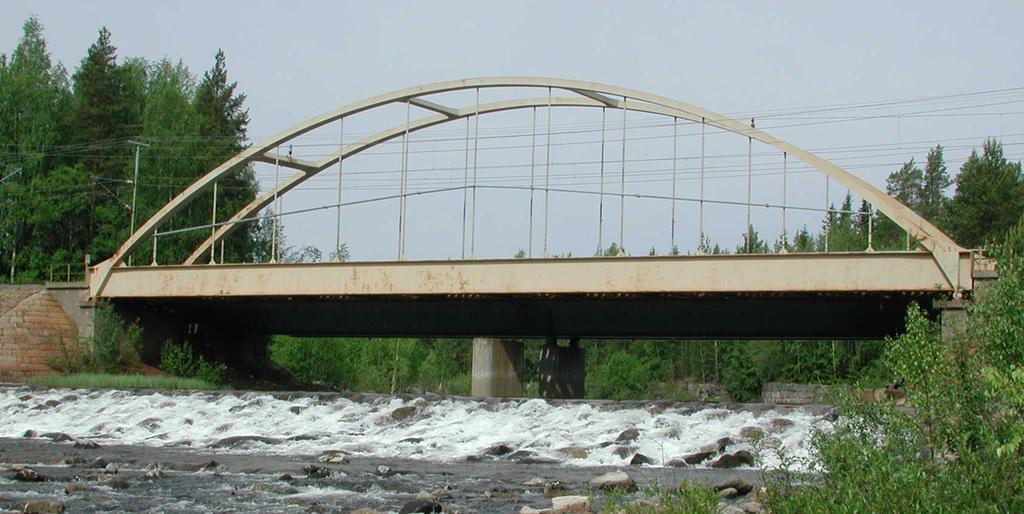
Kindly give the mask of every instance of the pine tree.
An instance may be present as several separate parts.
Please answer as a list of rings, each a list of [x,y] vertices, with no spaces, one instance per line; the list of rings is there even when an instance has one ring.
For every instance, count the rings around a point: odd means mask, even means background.
[[[927,156],[919,202],[915,209],[919,214],[931,222],[937,223],[942,214],[942,208],[945,201],[945,191],[952,183],[948,175],[944,161],[942,145],[937,145],[934,149],[930,150]]]
[[[91,45],[73,77],[74,108],[72,118],[73,142],[88,150],[80,161],[93,180],[91,199],[92,213],[89,225],[93,238],[90,245],[91,253],[99,259],[108,257],[127,236],[130,214],[128,182],[131,178],[132,147],[123,143],[139,131],[142,98],[139,74],[143,73],[136,64],[121,66],[117,64],[117,54],[109,31],[104,27],[100,31],[96,42]]]
[[[1004,156],[1002,147],[995,139],[985,141],[980,157],[975,150],[963,165],[956,179],[956,193],[950,201],[944,219],[952,238],[960,244],[967,247],[982,246],[997,240],[1017,223],[1024,211],[1024,180],[1021,173],[1021,164],[1009,162]]]
[[[209,171],[246,147],[247,127],[249,121],[248,110],[243,106],[247,95],[237,92],[237,82],[229,82],[225,53],[219,49],[215,56],[213,67],[205,72],[196,89],[193,103],[202,121],[200,132],[208,147],[206,152],[210,157],[205,163],[205,171]],[[258,188],[252,168],[247,166],[219,181],[218,219],[225,219],[243,207],[255,198]],[[226,260],[232,261],[255,260],[259,251],[254,243],[258,229],[254,223],[235,231],[226,242]]]

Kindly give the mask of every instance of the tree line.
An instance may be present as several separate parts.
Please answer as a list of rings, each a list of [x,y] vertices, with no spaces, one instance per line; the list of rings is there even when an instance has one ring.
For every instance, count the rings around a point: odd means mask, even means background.
[[[103,27],[73,73],[51,58],[39,20],[32,16],[24,23],[22,36],[12,53],[0,55],[0,190],[0,267],[6,280],[25,282],[44,280],[52,266],[83,262],[87,254],[95,263],[110,256],[128,236],[133,213],[136,227],[194,179],[245,147],[249,118],[244,96],[229,79],[225,54],[217,50],[210,68],[197,78],[182,62],[165,58],[153,61],[138,57],[119,59],[112,34]],[[218,182],[217,219],[229,216],[256,197],[257,185],[251,168],[244,168]],[[267,228],[253,225],[226,239],[225,252],[228,260],[258,260],[267,247],[258,243]],[[159,239],[159,257],[170,262],[181,261],[207,234],[188,232]],[[169,228],[200,225],[211,220],[213,195],[204,195],[175,216]],[[136,143],[149,145],[140,151],[143,172],[133,184]],[[148,240],[131,258],[147,263],[154,257]]]

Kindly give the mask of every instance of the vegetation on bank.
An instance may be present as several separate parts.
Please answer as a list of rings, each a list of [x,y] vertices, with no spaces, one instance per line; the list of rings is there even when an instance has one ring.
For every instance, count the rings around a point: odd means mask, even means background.
[[[867,403],[848,397],[838,404],[834,429],[815,433],[807,465],[818,477],[792,472],[794,460],[782,454],[783,470],[765,474],[754,494],[766,512],[779,514],[892,512],[897,513],[944,512],[999,513],[1024,511],[1024,300],[1024,216],[992,252],[998,260],[1000,278],[970,306],[967,330],[952,340],[941,338],[938,327],[915,306],[907,314],[907,333],[887,342],[878,365],[899,379],[906,396],[903,402],[885,401]],[[607,501],[627,513],[691,514],[716,512],[719,506],[712,491],[683,482],[678,489],[656,493],[657,504],[626,503],[613,494]]]
[[[72,373],[68,374],[55,374],[32,377],[26,380],[26,385],[44,387],[85,388],[146,389],[187,390],[200,390],[221,389],[222,385],[195,378],[183,378],[175,376],[114,373]]]

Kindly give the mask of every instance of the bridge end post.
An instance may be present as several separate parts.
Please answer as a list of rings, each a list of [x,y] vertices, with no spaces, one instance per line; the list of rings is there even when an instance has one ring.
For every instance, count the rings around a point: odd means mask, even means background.
[[[968,308],[970,304],[985,297],[994,281],[999,278],[995,260],[983,257],[973,257],[971,267],[971,281],[972,287],[970,296],[966,298],[958,298],[935,302],[935,306],[940,312],[940,327],[942,340],[950,344],[957,341],[967,332]]]
[[[523,395],[522,376],[523,350],[523,344],[517,341],[483,337],[477,337],[473,339],[472,362],[472,374],[471,395],[479,397],[518,397]]]

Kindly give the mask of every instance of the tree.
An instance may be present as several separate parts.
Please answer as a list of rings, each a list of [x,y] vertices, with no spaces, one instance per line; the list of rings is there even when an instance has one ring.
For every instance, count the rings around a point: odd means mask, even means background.
[[[0,55],[0,175],[7,178],[0,186],[0,263],[6,275],[8,270],[30,279],[42,277],[54,257],[50,246],[57,236],[53,227],[34,227],[28,219],[36,215],[47,216],[50,206],[57,206],[67,198],[73,198],[83,194],[74,184],[67,188],[49,189],[35,183],[48,174],[48,170],[60,161],[54,157],[54,150],[66,141],[65,115],[70,97],[66,72],[60,64],[53,64],[43,36],[43,27],[35,17],[29,17],[23,25],[23,36],[9,58]]]
[[[736,248],[736,254],[757,253],[763,254],[765,253],[769,253],[769,248],[768,243],[760,238],[758,232],[751,226],[749,226],[747,231],[742,234],[743,240],[744,242]]]
[[[130,218],[129,194],[125,186],[131,178],[132,149],[123,143],[140,129],[142,76],[144,72],[137,62],[118,66],[116,49],[111,40],[111,33],[105,27],[100,30],[97,40],[89,48],[73,78],[72,142],[88,150],[80,160],[95,183],[91,189],[90,203],[92,208],[89,223],[90,232],[93,236],[89,246],[92,254],[101,259],[110,255],[126,237]]]
[[[985,141],[980,157],[975,150],[963,165],[956,179],[956,191],[945,213],[945,224],[954,240],[967,247],[979,247],[996,241],[1019,221],[1024,208],[1024,183],[1022,179],[1020,163],[1009,162],[1004,156],[1002,147],[995,139]]]
[[[209,158],[203,163],[203,171],[208,171],[246,147],[247,127],[249,120],[248,110],[244,106],[246,95],[237,91],[237,82],[229,82],[226,57],[222,50],[218,50],[215,56],[213,67],[205,72],[196,89],[193,105],[201,120],[200,134],[207,147],[205,152]],[[247,165],[219,181],[218,219],[225,219],[252,201],[258,192],[258,187],[252,167]],[[254,249],[256,226],[251,224],[228,237],[226,243],[227,248],[225,260],[244,260]]]
[[[833,208],[829,211],[828,216],[830,220],[828,229],[829,251],[863,251],[867,245],[866,227],[862,228],[861,221],[865,206],[861,207],[862,211],[858,212],[853,211],[851,194],[847,192],[843,203],[838,211]]]
[[[918,205],[912,207],[923,217],[934,223],[940,220],[945,200],[945,190],[953,183],[948,175],[943,157],[943,150],[941,145],[936,145],[936,147],[930,150],[927,156],[920,196]]]

